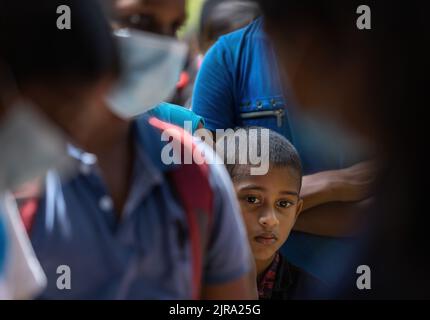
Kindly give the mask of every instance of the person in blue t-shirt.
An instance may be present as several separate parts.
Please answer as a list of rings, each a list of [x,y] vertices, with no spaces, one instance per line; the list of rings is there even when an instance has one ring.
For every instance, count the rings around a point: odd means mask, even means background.
[[[263,30],[263,18],[257,18],[254,22],[242,29],[221,37],[209,51],[205,57],[196,82],[191,110],[204,118],[206,128],[210,130],[233,128],[240,126],[258,126],[270,128],[288,138],[297,148],[302,159],[305,176],[303,182],[302,195],[304,199],[304,210],[297,222],[294,232],[283,249],[290,261],[312,273],[328,281],[333,279],[338,260],[327,264],[326,252],[350,250],[349,241],[332,238],[353,235],[360,231],[364,218],[360,213],[362,208],[367,206],[370,200],[368,188],[373,177],[373,166],[369,163],[361,163],[347,167],[359,161],[342,150],[347,144],[339,138],[339,134],[329,134],[332,128],[324,128],[324,123],[316,123],[305,118],[295,110],[292,97],[284,93],[275,55],[270,43]]]

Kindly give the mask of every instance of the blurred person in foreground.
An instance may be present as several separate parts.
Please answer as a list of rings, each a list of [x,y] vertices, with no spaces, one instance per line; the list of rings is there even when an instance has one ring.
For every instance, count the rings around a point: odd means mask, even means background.
[[[53,170],[47,174],[41,196],[35,199],[36,208],[27,227],[33,246],[48,279],[48,287],[39,297],[46,299],[142,299],[146,298],[159,299],[238,299],[255,297],[249,275],[252,269],[249,248],[236,201],[225,169],[220,166],[179,165],[174,167],[161,162],[160,153],[162,148],[161,131],[170,127],[157,119],[138,116],[155,101],[159,102],[176,84],[157,68],[171,58],[177,63],[176,51],[169,50],[176,46],[167,40],[154,37],[147,37],[141,55],[150,60],[152,47],[161,54],[152,65],[153,82],[164,80],[164,84],[146,96],[129,97],[133,99],[141,98],[141,109],[137,110],[136,105],[127,103],[124,92],[135,86],[134,82],[115,85],[121,74],[121,65],[111,29],[99,6],[93,1],[69,1],[73,16],[73,28],[64,32],[55,28],[57,1],[49,1],[44,6],[28,4],[23,8],[11,0],[0,14],[7,27],[1,34],[4,50],[1,55],[9,64],[23,95],[31,99],[70,136],[69,154],[80,173],[66,179]],[[68,290],[61,290],[56,286],[58,265],[68,265],[74,285]],[[129,45],[130,33],[115,34],[120,45]],[[191,138],[178,128],[175,128],[177,143]],[[198,211],[185,191],[197,192],[196,203],[203,206]],[[198,217],[203,219],[202,229],[195,221]]]
[[[369,143],[377,155],[380,168],[375,186],[376,196],[372,211],[371,230],[355,250],[353,263],[342,269],[344,274],[333,296],[364,298],[429,298],[430,279],[427,274],[430,267],[430,253],[427,228],[430,221],[425,202],[426,163],[425,157],[419,156],[425,143],[423,104],[427,84],[429,50],[425,40],[429,32],[427,12],[421,1],[412,1],[402,6],[382,1],[369,1],[367,4],[371,14],[366,18],[371,27],[363,30],[358,28],[359,17],[363,18],[363,11],[358,11],[362,2],[355,1],[259,0],[265,19],[265,29],[274,43],[283,69],[289,77],[291,87],[301,107],[311,113],[325,113],[341,124],[353,130]],[[357,269],[358,265],[367,265],[371,272],[371,290],[361,290],[357,289]]]

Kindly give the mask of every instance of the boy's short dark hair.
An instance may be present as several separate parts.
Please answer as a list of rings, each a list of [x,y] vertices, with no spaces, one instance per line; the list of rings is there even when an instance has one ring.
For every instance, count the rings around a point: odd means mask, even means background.
[[[247,158],[249,161],[249,151],[257,147],[256,153],[260,158],[263,152],[262,145],[263,142],[262,135],[268,132],[268,141],[269,145],[267,149],[268,155],[266,158],[268,159],[270,168],[280,168],[287,167],[293,169],[297,173],[300,180],[300,188],[303,171],[300,157],[294,146],[290,143],[288,139],[274,131],[266,128],[259,127],[255,127],[236,128],[233,132],[227,133],[226,145],[224,141],[224,162],[228,172],[232,179],[249,174],[249,169],[252,165],[250,161],[246,164],[239,163],[240,153],[244,151],[237,141],[240,140],[239,136],[246,136],[247,140],[247,149],[248,153]],[[227,152],[229,148],[234,148],[234,152]],[[250,134],[251,130],[257,133]],[[229,139],[232,135],[235,139]]]

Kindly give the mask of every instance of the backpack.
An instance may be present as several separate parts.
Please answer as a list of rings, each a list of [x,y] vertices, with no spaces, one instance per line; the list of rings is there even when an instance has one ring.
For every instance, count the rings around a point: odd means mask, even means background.
[[[193,160],[192,163],[173,166],[167,170],[166,175],[173,191],[183,208],[185,212],[189,229],[189,235],[191,248],[192,266],[192,295],[193,299],[199,299],[202,285],[204,255],[207,249],[212,222],[213,210],[213,193],[209,181],[209,166],[201,160],[197,163]],[[160,142],[161,133],[165,130],[170,130],[169,132],[178,143],[182,148],[182,161],[187,152],[193,154],[196,146],[191,135],[187,133],[182,129],[173,125],[161,121],[154,117],[152,117],[147,120],[158,136]],[[28,197],[18,201],[21,217],[27,233],[30,234],[38,207],[38,197]],[[152,159],[161,162],[160,153],[154,152]],[[200,157],[199,152],[194,156]],[[156,142],[152,139],[152,143]]]

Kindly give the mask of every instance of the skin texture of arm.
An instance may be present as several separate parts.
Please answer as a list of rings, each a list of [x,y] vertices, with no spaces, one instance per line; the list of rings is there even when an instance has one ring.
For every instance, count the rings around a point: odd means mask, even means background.
[[[372,203],[372,198],[371,198],[357,202],[332,202],[320,205],[307,210],[301,213],[294,227],[294,230],[314,234],[323,236],[344,237],[350,237],[359,234],[365,227],[369,217],[367,213]]]
[[[370,197],[371,193],[372,184],[376,176],[376,172],[374,163],[370,161],[365,161],[345,169],[326,171],[321,172],[303,177],[301,196],[304,201],[304,211],[320,205],[332,202],[354,202],[361,201]]]
[[[345,169],[326,171],[303,177],[301,196],[304,201],[304,208],[295,225],[294,230],[318,235],[338,237],[353,236],[359,233],[363,228],[367,218],[366,211],[371,201],[371,194],[372,184],[376,176],[375,164],[371,161],[365,161]]]

